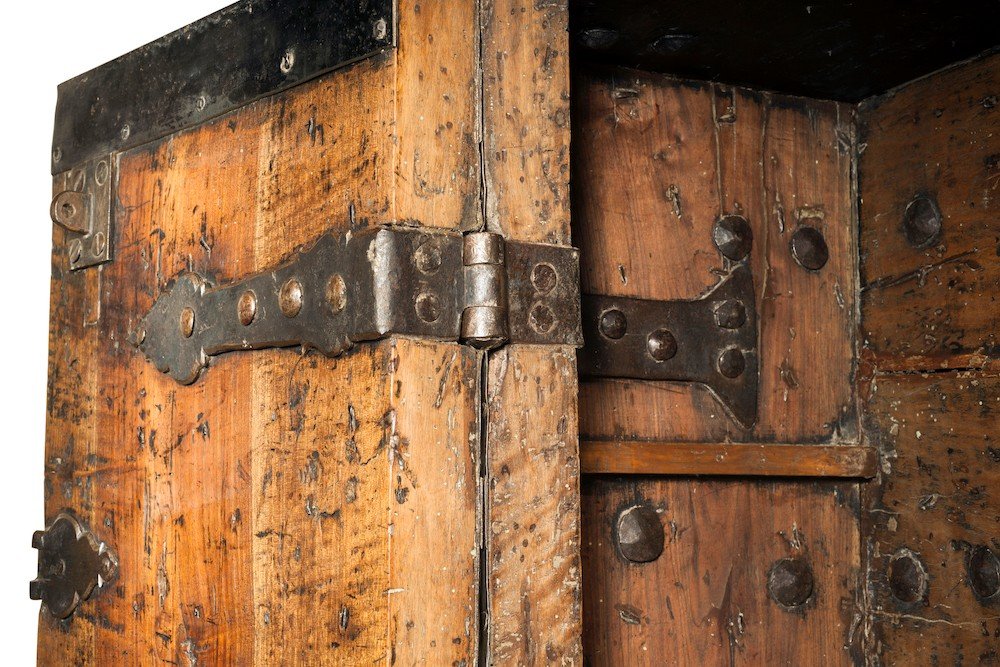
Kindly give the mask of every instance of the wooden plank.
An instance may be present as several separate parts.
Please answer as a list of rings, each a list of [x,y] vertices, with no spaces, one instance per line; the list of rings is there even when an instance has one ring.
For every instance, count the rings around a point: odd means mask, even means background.
[[[875,475],[877,456],[872,447],[788,444],[640,442],[636,441],[601,441],[585,440],[580,443],[582,473],[597,474],[648,474],[760,477],[764,476],[803,477],[869,478]]]
[[[691,82],[627,70],[581,70],[574,84],[574,188],[574,233],[581,250],[583,292],[657,299],[694,298],[711,288],[728,266],[712,242],[711,227],[723,213],[746,216],[755,236],[749,262],[754,276],[760,322],[761,388],[758,424],[749,432],[731,421],[703,387],[658,382],[588,381],[581,385],[581,432],[586,438],[682,441],[813,442],[856,443],[858,439],[854,391],[857,271],[851,172],[852,123],[849,109],[840,105]],[[824,234],[831,259],[821,271],[810,272],[797,265],[788,249],[791,235],[801,226],[815,227]]]
[[[581,657],[581,592],[579,504],[579,464],[575,349],[512,345],[489,355],[487,377],[486,510],[486,660],[491,664],[579,664]],[[487,228],[514,240],[568,245],[569,241],[569,79],[568,4],[565,0],[541,3],[524,0],[489,0],[481,2],[484,200]]]
[[[902,370],[996,366],[1000,351],[1000,313],[995,300],[1000,287],[1000,255],[995,251],[1000,233],[998,190],[1000,186],[1000,77],[1000,53],[910,83],[892,94],[862,105],[860,113],[862,151],[859,162],[863,280],[862,319],[865,344],[879,370]],[[943,219],[940,238],[924,249],[911,247],[903,232],[903,215],[908,204],[918,193],[935,197]]]
[[[736,480],[691,481],[661,478],[622,478],[586,477],[583,491],[585,594],[584,658],[590,665],[717,664],[852,664],[847,648],[854,619],[853,597],[860,565],[857,484],[828,482],[789,483]],[[624,559],[613,534],[622,510],[644,504],[656,510],[665,536],[663,554],[651,562],[637,563]],[[768,574],[774,563],[783,558],[802,558],[812,571],[814,586],[805,604],[787,612],[768,593]]]
[[[952,372],[924,376],[911,374],[876,377],[866,409],[871,423],[871,435],[881,453],[880,483],[865,487],[863,527],[872,622],[867,631],[870,656],[887,664],[955,664],[966,661],[988,664],[997,660],[1000,619],[996,607],[997,595],[990,599],[976,595],[970,584],[969,560],[977,547],[989,549],[1000,558],[1000,503],[995,492],[1000,486],[1000,453],[995,430],[1000,420],[1000,377],[996,373]],[[898,597],[899,585],[923,578],[899,575],[894,588],[887,577],[892,560],[910,553],[921,562],[926,574],[926,595]]]

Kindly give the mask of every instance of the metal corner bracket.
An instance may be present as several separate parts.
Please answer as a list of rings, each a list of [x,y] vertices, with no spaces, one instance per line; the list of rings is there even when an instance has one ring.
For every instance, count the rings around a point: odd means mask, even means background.
[[[182,274],[161,294],[131,334],[132,341],[158,369],[184,385],[195,381],[212,356],[231,351],[297,346],[314,348],[329,356],[337,356],[356,343],[398,335],[464,342],[484,349],[510,343],[581,345],[578,252],[570,247],[505,241],[500,235],[487,232],[466,234],[420,229],[379,226],[358,233],[327,234],[286,264],[232,284],[217,287],[195,272]]]

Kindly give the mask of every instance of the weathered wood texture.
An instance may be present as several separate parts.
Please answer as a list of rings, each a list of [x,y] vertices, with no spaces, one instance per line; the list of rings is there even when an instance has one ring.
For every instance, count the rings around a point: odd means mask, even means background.
[[[850,107],[684,81],[626,70],[581,71],[574,81],[573,134],[574,238],[581,250],[583,292],[661,299],[694,298],[707,291],[728,267],[712,242],[712,225],[723,213],[746,216],[755,235],[750,259],[760,316],[761,390],[758,423],[748,432],[729,418],[704,388],[688,385],[614,381],[584,381],[581,391],[581,429],[584,439],[645,439],[674,441],[857,442],[857,426],[852,387],[855,365],[857,257],[851,172],[853,129]],[[829,263],[819,272],[808,272],[795,263],[789,250],[790,236],[801,226],[815,227],[824,234],[830,253]]]
[[[487,385],[486,512],[486,561],[487,660],[492,664],[579,664],[581,659],[581,592],[579,498],[579,460],[575,350],[567,348],[512,345],[489,356]],[[569,244],[569,79],[568,8],[565,0],[541,3],[524,0],[484,0],[481,10],[482,40],[484,202],[487,228],[515,240]]]
[[[995,431],[1000,419],[1000,381],[997,377],[1000,268],[995,196],[1000,179],[1000,113],[995,109],[1000,82],[1000,56],[996,55],[943,71],[861,106],[863,145],[859,160],[863,281],[862,318],[866,362],[861,384],[866,438],[880,449],[879,477],[864,489],[862,526],[867,573],[866,653],[871,662],[886,664],[992,664],[1000,660],[1000,595],[977,595],[970,584],[979,577],[981,591],[997,585],[995,559],[1000,553],[1000,506],[992,493],[1000,484],[1000,456]],[[924,250],[910,246],[903,231],[903,211],[917,193],[935,197],[944,219],[940,238]],[[991,551],[978,575],[968,568],[974,555]],[[901,565],[914,563],[907,573]],[[936,371],[924,376],[913,371]]]
[[[912,83],[892,94],[861,106],[861,147],[859,167],[863,292],[863,333],[865,345],[880,370],[995,366],[1000,355],[1000,240],[1000,53]],[[925,249],[911,248],[903,232],[903,216],[907,205],[918,193],[935,197],[943,218],[941,237]]]
[[[851,657],[847,648],[855,616],[854,591],[859,582],[859,538],[857,526],[857,484],[832,482],[778,483],[735,481],[690,482],[684,479],[587,477],[583,492],[585,592],[585,657],[591,665],[676,665],[768,664],[817,665],[850,664]],[[638,504],[651,504],[658,512],[667,537],[664,552],[651,563],[631,563],[620,555],[613,532],[620,511]],[[768,595],[767,578],[773,562],[786,557],[803,558],[814,575],[814,591],[803,607],[787,612]]]
[[[978,597],[970,584],[969,561],[976,547],[986,547],[1000,558],[1000,444],[995,433],[1000,422],[1000,377],[994,374],[952,372],[927,376],[909,374],[877,377],[867,409],[883,463],[880,483],[866,487],[863,533],[870,570],[869,593],[873,626],[867,627],[870,659],[893,665],[936,664],[994,664],[1000,661],[1000,592],[988,598]],[[915,554],[926,570],[927,594],[914,600],[895,596],[887,578],[891,558],[905,549]],[[1000,586],[986,563],[981,576],[992,587]]]
[[[122,572],[112,587],[63,624],[40,618],[40,657],[46,662],[225,664],[416,662],[447,664],[475,661],[477,646],[480,354],[455,344],[385,341],[334,359],[282,349],[220,356],[201,380],[186,388],[161,375],[127,342],[128,333],[171,278],[188,269],[225,282],[268,267],[325,231],[355,229],[378,222],[409,221],[453,229],[479,226],[478,116],[474,6],[423,6],[404,1],[399,4],[400,45],[388,55],[362,63],[122,156],[114,230],[115,262],[73,275],[65,271],[62,233],[55,236],[46,481],[46,517],[72,506],[119,552]]]
[[[762,476],[866,478],[874,477],[877,459],[876,450],[866,446],[784,444],[691,443],[588,440],[581,448],[581,468],[583,473],[612,474],[661,474],[758,477]]]

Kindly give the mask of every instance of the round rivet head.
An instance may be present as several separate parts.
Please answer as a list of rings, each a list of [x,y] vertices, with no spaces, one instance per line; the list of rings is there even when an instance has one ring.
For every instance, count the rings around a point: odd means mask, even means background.
[[[237,306],[238,317],[240,322],[243,326],[248,326],[254,321],[257,310],[257,298],[253,291],[247,290],[242,293],[238,301]]]
[[[594,50],[603,50],[609,48],[619,41],[620,36],[618,32],[612,29],[600,28],[590,28],[579,33],[577,38],[579,43],[586,48]]]
[[[746,321],[746,307],[739,301],[731,299],[722,302],[716,308],[714,312],[717,326],[727,329],[737,329],[743,326]]]
[[[624,313],[617,309],[611,309],[601,314],[599,322],[599,330],[602,335],[609,339],[616,340],[622,338],[627,331],[627,319]]]
[[[620,513],[616,522],[615,531],[615,540],[623,557],[627,560],[634,563],[645,563],[655,561],[662,553],[664,549],[665,536],[662,522],[656,510],[649,505],[643,504],[627,508]]]
[[[898,602],[908,605],[918,603],[924,599],[928,591],[928,577],[926,568],[919,558],[909,549],[902,548],[898,550],[890,557],[886,577],[890,593]]]
[[[972,548],[967,561],[968,577],[969,584],[978,598],[984,601],[1000,597],[1000,559],[990,548],[982,545]]]
[[[297,316],[301,310],[303,303],[303,291],[301,283],[295,279],[289,279],[283,284],[279,293],[279,306],[283,314],[289,318],[293,318]]]
[[[728,215],[718,219],[713,228],[713,241],[722,255],[731,260],[738,261],[742,260],[749,254],[752,247],[753,235],[749,223],[744,217],[736,215]]]
[[[814,575],[811,568],[804,558],[783,558],[774,563],[768,573],[767,582],[767,590],[772,599],[785,610],[794,610],[806,604],[813,595],[815,587]]]
[[[534,305],[529,313],[529,324],[534,331],[539,334],[546,334],[554,328],[556,321],[555,315],[550,307],[542,303],[538,303]]]
[[[556,286],[558,281],[558,277],[554,267],[545,263],[539,263],[533,269],[531,275],[531,281],[536,290],[542,295],[547,294],[553,290]]]
[[[658,329],[647,336],[647,351],[650,357],[658,362],[666,361],[674,357],[677,352],[677,343],[675,338],[671,332],[665,329]]]
[[[808,270],[817,271],[825,266],[829,259],[829,250],[824,237],[820,231],[812,227],[801,227],[791,236],[790,247],[792,256],[799,265]]]
[[[731,347],[724,350],[720,355],[718,359],[718,369],[721,374],[727,378],[734,379],[742,375],[746,367],[746,362],[742,351],[735,347]]]
[[[425,322],[430,323],[435,321],[440,317],[441,311],[440,302],[438,298],[434,293],[427,292],[419,294],[415,302],[415,307],[418,317]]]
[[[195,313],[193,309],[189,307],[185,307],[181,312],[179,320],[179,327],[181,335],[186,338],[192,337],[195,323]]]
[[[424,243],[417,248],[414,258],[416,266],[420,272],[430,275],[436,272],[440,267],[442,263],[442,259],[440,247],[436,241],[431,240]]]
[[[916,195],[906,207],[903,217],[903,232],[909,244],[916,248],[924,248],[935,244],[940,237],[942,226],[942,217],[936,201],[927,195]]]
[[[340,274],[333,274],[327,282],[326,291],[326,295],[327,303],[335,315],[342,312],[346,306],[347,302],[346,284],[343,278]]]

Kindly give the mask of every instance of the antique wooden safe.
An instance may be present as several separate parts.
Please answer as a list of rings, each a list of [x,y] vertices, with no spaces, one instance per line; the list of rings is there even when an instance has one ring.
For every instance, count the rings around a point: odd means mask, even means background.
[[[990,2],[841,3],[698,3],[595,0],[263,0],[241,2],[60,86],[52,156],[54,223],[44,527],[32,540],[38,550],[39,660],[41,664],[818,665],[1000,664],[1000,70],[1000,5]]]

